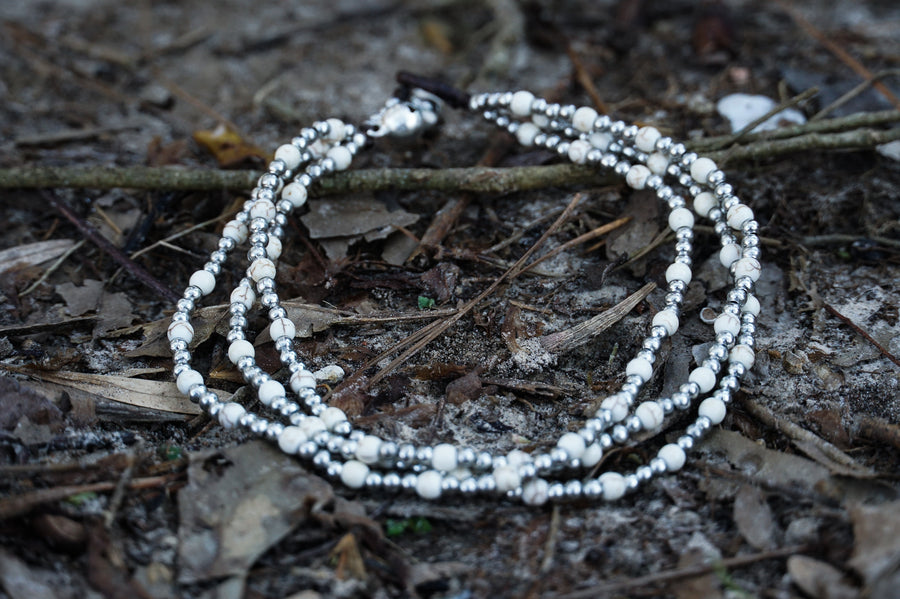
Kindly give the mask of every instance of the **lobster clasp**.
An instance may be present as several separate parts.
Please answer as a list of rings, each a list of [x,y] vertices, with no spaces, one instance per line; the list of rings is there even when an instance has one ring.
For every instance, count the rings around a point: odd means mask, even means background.
[[[406,99],[391,98],[380,111],[366,122],[368,128],[366,132],[369,137],[409,137],[414,136],[428,128],[434,126],[438,121],[441,102],[437,96],[420,89],[412,89]]]

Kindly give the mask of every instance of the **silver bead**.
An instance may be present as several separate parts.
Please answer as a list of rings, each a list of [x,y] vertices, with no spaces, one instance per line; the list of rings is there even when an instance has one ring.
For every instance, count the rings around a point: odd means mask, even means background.
[[[486,452],[479,452],[476,459],[475,466],[476,469],[481,471],[491,469],[493,465],[493,458],[490,453],[485,451]]]
[[[179,311],[173,314],[171,320],[173,322],[189,322],[190,318],[187,312]]]
[[[734,336],[731,332],[727,331],[723,331],[718,333],[716,337],[716,342],[724,345],[730,348],[734,343]]]
[[[336,479],[340,477],[343,469],[343,465],[341,462],[333,461],[328,463],[325,469],[326,475],[330,477]]]
[[[219,403],[219,399],[217,395],[213,392],[208,392],[202,395],[198,403],[200,407],[208,412],[211,408],[213,406]]]
[[[327,447],[328,443],[333,436],[327,431],[319,431],[313,435],[312,440],[314,442],[320,447]]]
[[[206,409],[211,418],[217,419],[224,405],[219,402],[212,402]]]
[[[181,364],[188,365],[191,359],[191,355],[189,351],[184,350],[173,353],[173,360],[175,364]]]
[[[273,175],[279,178],[285,174],[288,170],[284,161],[280,159],[274,159],[268,166],[268,171]]]
[[[343,421],[338,423],[333,427],[333,431],[336,435],[345,436],[349,435],[352,430],[352,424],[348,421]]]
[[[630,473],[624,476],[625,482],[626,492],[631,493],[635,492],[640,486],[640,481],[634,473]]]
[[[331,463],[331,459],[329,453],[324,450],[319,451],[314,455],[312,463],[318,468],[323,469],[327,467]]]
[[[688,452],[694,447],[695,443],[692,437],[687,435],[683,435],[677,440],[677,444],[683,451]]]
[[[492,474],[484,474],[477,479],[477,485],[479,492],[486,493],[493,493],[496,489],[496,483],[494,478]]]
[[[669,155],[674,158],[677,158],[684,154],[686,150],[685,145],[681,143],[677,143],[672,145],[669,149]]]
[[[651,475],[655,474],[656,475],[665,474],[667,471],[666,461],[661,458],[655,456],[648,464],[651,471]]]
[[[287,215],[281,212],[277,212],[272,222],[279,227],[284,227],[287,223]],[[280,238],[284,235],[280,233],[276,234],[277,229],[273,227],[270,230],[270,234],[271,234]]]
[[[252,246],[247,253],[247,257],[248,261],[253,262],[259,259],[267,257],[267,253],[264,247],[258,246]]]
[[[517,472],[521,480],[528,480],[534,478],[537,474],[537,468],[533,462],[529,462],[522,464],[517,468]]]
[[[614,442],[618,444],[623,444],[627,441],[629,437],[629,433],[627,428],[621,424],[617,424],[612,428],[611,435]]]
[[[689,408],[691,404],[691,400],[690,396],[685,393],[681,392],[677,392],[672,394],[672,398],[671,399],[675,408],[679,410],[685,410]]]
[[[250,428],[251,432],[259,436],[267,436],[269,422],[265,419],[259,418],[250,424]]]
[[[583,493],[583,487],[582,482],[576,479],[572,479],[565,483],[565,497],[570,500],[578,499]]]
[[[707,182],[712,186],[717,186],[725,181],[725,173],[720,170],[715,170],[709,174],[707,178]]]
[[[375,489],[382,487],[384,482],[384,478],[381,473],[375,472],[371,472],[366,476],[364,485],[368,488]]]
[[[476,493],[478,489],[477,482],[474,477],[469,477],[459,482],[459,491],[464,494],[471,495]]]
[[[674,403],[670,398],[663,398],[658,400],[658,404],[659,403],[663,410],[664,414],[669,414],[673,412],[675,408]]]
[[[596,479],[591,479],[583,484],[582,488],[582,492],[585,497],[593,499],[596,498],[600,498],[602,495],[602,484]]]
[[[433,448],[429,446],[422,446],[417,449],[416,454],[416,460],[421,463],[426,464],[430,464],[432,460],[433,456]]]
[[[391,472],[384,475],[382,481],[382,487],[389,490],[399,489],[402,485],[402,480],[399,474]]]
[[[407,463],[414,461],[416,456],[416,449],[414,445],[405,443],[398,446],[397,459]]]
[[[452,476],[446,476],[441,480],[442,493],[454,493],[459,491],[460,484],[458,479]]]
[[[457,462],[460,467],[467,467],[473,465],[478,457],[475,450],[470,447],[463,447],[457,451]]]
[[[235,241],[230,238],[224,237],[219,239],[218,244],[219,249],[223,251],[228,252],[232,251],[236,245]]]
[[[192,369],[189,364],[185,363],[176,363],[173,369],[173,373],[176,378],[185,371]]]
[[[647,465],[643,465],[636,469],[635,474],[641,484],[650,481],[653,476],[653,472],[651,468]]]
[[[607,433],[602,433],[598,439],[598,443],[604,452],[612,448],[614,444],[613,438],[611,434]]]
[[[636,415],[631,415],[626,418],[625,422],[625,426],[627,430],[631,433],[636,433],[642,431],[642,425],[640,420]]]
[[[553,461],[550,455],[545,453],[536,455],[533,462],[536,469],[538,473],[544,473],[550,470],[553,465]]]
[[[647,180],[645,184],[646,187],[652,190],[658,190],[664,183],[663,178],[658,175],[651,175]]]
[[[184,290],[183,297],[192,301],[195,301],[201,297],[202,293],[200,289],[197,286],[191,285]]]
[[[714,191],[716,198],[725,198],[733,194],[733,189],[731,185],[726,183],[723,183],[716,186]]]
[[[657,337],[648,337],[643,340],[642,347],[654,353],[659,351],[661,347],[661,338]]]
[[[560,501],[560,500],[565,498],[565,488],[562,483],[556,482],[550,484],[548,488],[548,500],[554,502]]]

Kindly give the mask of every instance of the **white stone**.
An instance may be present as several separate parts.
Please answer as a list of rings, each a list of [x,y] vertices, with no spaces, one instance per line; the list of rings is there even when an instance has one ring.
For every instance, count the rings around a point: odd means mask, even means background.
[[[263,405],[268,406],[272,404],[274,400],[280,397],[285,397],[286,393],[284,386],[278,381],[270,379],[261,385],[258,390],[258,396],[260,401]]]
[[[510,104],[510,111],[514,116],[523,117],[531,115],[531,107],[535,97],[531,92],[525,91],[518,91],[513,94]]]
[[[724,420],[726,413],[726,406],[720,399],[713,397],[709,397],[699,404],[698,413],[699,416],[708,418],[713,425],[718,425]]]
[[[365,435],[358,443],[356,453],[356,458],[362,462],[369,464],[375,464],[379,459],[379,451],[383,441],[379,437],[372,435]]]
[[[592,149],[590,145],[587,141],[578,139],[570,143],[568,153],[568,157],[573,163],[580,164],[584,164],[587,159],[587,155]]]
[[[325,140],[336,142],[343,140],[346,132],[346,125],[342,120],[335,118],[329,118],[325,121],[329,127],[329,131],[324,137]]]
[[[189,392],[191,387],[198,384],[203,384],[203,376],[197,371],[192,369],[188,369],[181,372],[176,379],[176,385],[180,392],[186,396]]]
[[[727,213],[727,223],[732,229],[739,230],[749,221],[754,219],[754,215],[752,210],[750,207],[743,204],[736,204],[729,209]]]
[[[519,485],[521,480],[516,468],[510,465],[494,468],[493,475],[497,491],[504,493],[516,489]]]
[[[669,160],[667,156],[658,152],[654,152],[648,156],[646,164],[647,166],[653,174],[661,176],[665,174],[669,163]]]
[[[321,413],[320,417],[326,426],[327,429],[331,431],[338,425],[343,422],[347,421],[347,417],[344,411],[339,408],[333,406],[329,406]]]
[[[625,371],[626,375],[636,375],[641,377],[644,381],[648,381],[652,377],[653,367],[651,363],[645,359],[641,358],[635,358],[628,362]]]
[[[523,503],[527,505],[536,506],[542,505],[546,503],[548,499],[549,485],[546,480],[539,478],[535,478],[526,483],[523,487],[522,498]]]
[[[295,326],[291,320],[287,318],[276,318],[271,323],[269,327],[270,335],[274,341],[284,337],[293,339],[296,331]]]
[[[581,458],[582,465],[587,468],[590,468],[599,463],[603,455],[603,448],[597,443],[592,443],[586,447],[585,451]]]
[[[508,465],[516,468],[521,465],[526,463],[530,463],[532,460],[531,456],[527,453],[523,451],[517,449],[509,452],[506,457]]]
[[[680,324],[678,315],[674,310],[664,309],[655,314],[651,321],[651,326],[662,326],[670,336],[676,333]]]
[[[628,403],[624,397],[618,394],[615,394],[608,397],[601,402],[601,409],[605,409],[610,411],[613,422],[619,422],[625,419],[629,413],[630,407]]]
[[[246,340],[241,339],[233,342],[229,345],[228,352],[229,359],[235,366],[242,357],[255,357],[255,349],[252,343]]]
[[[597,132],[589,135],[589,141],[593,147],[602,151],[606,150],[612,141],[612,137],[611,134],[604,132]]]
[[[701,367],[696,368],[689,374],[689,381],[695,383],[699,386],[701,393],[706,393],[714,388],[716,381],[716,375],[710,368],[701,366]]]
[[[283,246],[279,238],[274,236],[270,236],[266,248],[266,253],[268,258],[274,262],[279,258],[282,252]]]
[[[231,239],[237,244],[242,244],[248,239],[248,227],[242,222],[233,219],[224,226],[222,235]]]
[[[730,268],[732,264],[740,258],[741,254],[741,246],[735,243],[731,243],[722,247],[719,253],[719,259],[721,264],[727,268]]]
[[[441,496],[443,477],[439,471],[429,470],[418,475],[416,483],[416,491],[418,495],[424,499],[432,500]]]
[[[540,133],[540,129],[535,124],[525,122],[527,123],[521,123],[515,134],[519,143],[524,146],[529,146],[533,145],[535,137]]]
[[[648,126],[640,128],[635,139],[634,144],[637,149],[643,152],[650,153],[654,151],[656,146],[656,142],[660,139],[661,133],[656,128]]]
[[[584,106],[577,109],[574,114],[572,120],[572,124],[575,129],[582,132],[590,132],[593,128],[594,123],[599,115],[592,107]]]
[[[284,188],[281,195],[283,199],[290,201],[294,208],[298,208],[302,206],[306,203],[308,195],[306,187],[296,182],[286,185]]]
[[[287,426],[282,431],[278,439],[279,448],[286,454],[292,455],[297,453],[300,446],[308,440],[304,432],[298,426]]]
[[[286,144],[279,147],[276,151],[274,157],[277,160],[282,160],[285,164],[286,168],[292,171],[298,167],[301,161],[301,153],[298,147],[291,144]]]
[[[335,364],[332,364],[315,371],[313,374],[317,382],[322,383],[334,384],[339,382],[345,377],[345,371],[339,366]]]
[[[247,309],[251,308],[256,298],[255,293],[248,285],[240,285],[232,291],[230,298],[231,303],[238,303],[243,304]]]
[[[604,499],[608,501],[614,501],[624,496],[626,488],[625,479],[621,474],[613,472],[605,472],[598,479],[602,486]]]
[[[686,227],[690,228],[694,226],[694,216],[692,212],[686,208],[676,208],[670,212],[668,219],[668,223],[672,231],[676,232],[681,228]]]
[[[258,258],[252,262],[247,271],[247,274],[255,283],[264,278],[274,278],[276,273],[276,268],[273,262],[266,258]]]
[[[722,313],[714,320],[714,329],[716,333],[728,332],[736,336],[740,331],[741,320],[737,316],[727,313]]]
[[[724,117],[729,120],[732,132],[742,131],[746,126],[764,116],[777,106],[776,102],[767,96],[739,93],[735,93],[721,98],[716,105],[716,110]],[[777,129],[783,123],[802,124],[806,122],[806,118],[802,112],[793,108],[788,108],[779,112],[751,130],[755,132]]]
[[[626,184],[633,189],[640,190],[645,188],[647,181],[652,174],[649,168],[641,164],[637,164],[630,167],[625,176]]]
[[[575,459],[580,459],[585,452],[586,446],[584,439],[576,433],[572,432],[564,433],[557,442],[557,447],[565,450],[569,457]]]
[[[687,265],[682,263],[673,263],[666,269],[666,278],[667,282],[671,282],[675,280],[679,280],[685,283],[690,283],[692,276],[691,268]]]
[[[335,165],[335,170],[339,171],[346,170],[351,164],[353,156],[349,149],[343,146],[336,146],[327,152],[326,156],[334,161]]]
[[[742,307],[742,312],[746,312],[755,315],[759,315],[761,307],[759,301],[756,297],[749,293],[745,302]]]
[[[457,449],[454,445],[446,443],[442,443],[435,446],[432,451],[432,467],[436,470],[446,472],[450,472],[457,468],[458,463],[457,456]]]
[[[228,402],[223,406],[219,413],[219,422],[224,428],[229,429],[236,427],[246,412],[245,408],[239,404],[234,402]]]
[[[696,196],[693,203],[694,210],[700,217],[707,217],[710,211],[718,205],[715,195],[709,192],[702,192]]]
[[[364,486],[365,482],[370,470],[366,464],[355,460],[350,460],[343,464],[340,477],[343,484],[349,488],[358,489]]]
[[[742,344],[737,344],[731,350],[729,356],[729,361],[732,363],[740,363],[747,369],[751,369],[755,362],[755,352],[750,346]]]
[[[261,199],[253,201],[250,207],[249,214],[250,218],[262,218],[269,222],[274,218],[277,212],[275,206],[272,201]]]
[[[194,330],[190,323],[183,321],[175,321],[170,323],[167,329],[167,337],[169,341],[182,340],[189,343],[193,340]]]
[[[692,178],[699,183],[703,184],[707,184],[709,175],[718,168],[715,162],[708,158],[700,157],[691,164],[690,171]]]
[[[209,294],[214,290],[215,284],[215,278],[213,274],[205,270],[197,270],[191,275],[189,284],[198,287],[204,296]]]
[[[684,465],[686,460],[686,456],[683,450],[675,443],[665,445],[660,449],[657,455],[665,462],[668,472],[674,472],[681,469]]]
[[[758,280],[761,273],[761,266],[758,260],[751,258],[742,258],[733,264],[735,280],[744,277],[748,277],[753,281]]]
[[[290,385],[293,391],[298,394],[305,389],[315,389],[317,382],[313,374],[306,370],[300,370],[291,375]]]
[[[652,431],[658,428],[664,422],[664,411],[658,402],[654,401],[645,401],[639,405],[635,411],[635,415],[640,421],[643,429],[647,431]]]

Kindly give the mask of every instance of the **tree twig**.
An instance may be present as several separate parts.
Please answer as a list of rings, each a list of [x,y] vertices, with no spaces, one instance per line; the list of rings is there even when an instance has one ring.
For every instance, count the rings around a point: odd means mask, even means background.
[[[835,308],[829,304],[825,303],[824,308],[830,313],[846,324],[872,344],[886,357],[900,367],[900,358],[894,355],[886,348],[858,325],[849,318],[841,313]]]
[[[813,87],[789,99],[778,104],[761,116],[753,120],[731,136],[724,139],[716,145],[710,147],[711,151],[724,148],[741,140],[758,126],[785,110],[794,106],[814,96],[819,93],[818,88]]]

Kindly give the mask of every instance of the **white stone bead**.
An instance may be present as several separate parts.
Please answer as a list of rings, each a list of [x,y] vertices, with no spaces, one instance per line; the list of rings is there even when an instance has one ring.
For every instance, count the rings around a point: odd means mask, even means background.
[[[654,401],[645,401],[639,405],[635,411],[635,415],[640,421],[643,429],[647,431],[652,431],[658,428],[664,422],[664,411],[658,402]]]
[[[729,356],[729,361],[732,363],[740,363],[747,369],[751,369],[755,362],[755,353],[752,347],[742,344],[734,346],[731,350]]]
[[[525,91],[518,91],[513,94],[510,104],[510,111],[514,116],[523,117],[531,115],[531,107],[535,97],[531,92]]]
[[[656,128],[648,126],[640,128],[635,138],[634,144],[637,149],[643,152],[649,153],[655,150],[657,140],[661,138],[661,133]]]
[[[254,281],[257,282],[264,278],[274,278],[276,273],[276,268],[273,262],[266,258],[258,258],[252,262],[247,271],[248,276]]]
[[[433,470],[429,470],[418,475],[416,483],[416,492],[421,497],[428,500],[437,499],[442,494],[442,485],[443,477],[440,472]]]
[[[549,485],[546,480],[539,478],[535,478],[526,483],[523,487],[522,498],[523,503],[527,505],[536,506],[542,505],[547,502],[548,497]]]
[[[693,202],[694,211],[701,217],[707,217],[710,211],[718,205],[718,202],[713,194],[709,192],[702,192],[696,196]]]
[[[606,150],[612,141],[612,137],[611,134],[604,132],[597,132],[589,135],[589,141],[593,147],[602,151]]]
[[[192,341],[194,333],[194,329],[190,323],[183,321],[175,321],[170,323],[167,329],[167,337],[169,341],[182,340],[189,344]]]
[[[266,406],[271,405],[274,400],[280,397],[285,397],[286,393],[284,386],[278,381],[270,379],[261,385],[258,390],[258,396],[261,403]]]
[[[306,187],[296,182],[286,185],[282,191],[281,197],[291,202],[294,208],[298,208],[302,206],[306,203],[308,195]]]
[[[250,218],[263,218],[268,222],[272,220],[277,212],[275,206],[270,200],[259,199],[252,202],[249,212]]]
[[[181,372],[176,379],[176,384],[179,391],[183,394],[187,395],[192,387],[197,384],[203,384],[203,376],[197,371],[192,369],[188,369]]]
[[[340,423],[347,421],[347,417],[344,411],[339,408],[332,406],[328,406],[322,413],[320,417],[328,430],[332,430]]]
[[[298,167],[301,161],[301,152],[297,147],[291,144],[286,144],[279,147],[276,151],[274,157],[277,160],[282,160],[285,164],[286,168],[293,171]]]
[[[743,277],[748,277],[753,281],[758,280],[761,273],[761,266],[758,260],[751,258],[742,258],[734,263],[734,276],[736,280]]]
[[[531,456],[527,453],[523,451],[515,449],[509,452],[506,457],[507,458],[507,462],[510,466],[517,467],[523,464],[528,463],[532,461]]]
[[[269,327],[270,335],[274,341],[284,337],[286,337],[293,339],[296,331],[293,322],[287,318],[276,318],[271,323]]]
[[[669,472],[674,472],[680,469],[684,466],[686,460],[686,456],[683,450],[675,443],[665,445],[660,449],[657,455],[663,460]]]
[[[753,211],[750,207],[743,204],[736,204],[729,209],[727,213],[727,221],[729,226],[733,229],[740,230],[745,223],[753,219],[754,217]]]
[[[638,190],[644,189],[648,180],[652,173],[647,167],[641,164],[637,164],[630,167],[625,177],[626,183],[629,187]]]
[[[255,292],[248,285],[240,285],[232,291],[230,298],[230,303],[239,303],[243,305],[247,308],[251,308],[256,298]]]
[[[241,339],[233,342],[229,345],[228,352],[229,359],[235,366],[242,357],[255,357],[255,349],[252,343],[246,340]]]
[[[281,242],[278,238],[274,236],[270,236],[266,248],[266,253],[268,258],[274,262],[279,258],[282,252],[283,247]]]
[[[576,433],[572,432],[564,433],[557,442],[557,447],[558,447],[566,451],[570,458],[580,459],[585,452],[586,446],[584,439]]]
[[[458,465],[457,454],[457,448],[453,445],[447,443],[443,443],[435,446],[432,451],[432,467],[436,470],[445,472],[449,472],[455,469]]]
[[[669,163],[668,157],[663,154],[658,152],[654,152],[648,156],[646,164],[647,166],[653,174],[661,176],[665,174]]]
[[[601,401],[601,409],[605,409],[611,411],[612,420],[615,422],[619,422],[625,419],[629,413],[630,407],[625,398],[618,394],[615,394]]]
[[[534,140],[538,133],[540,133],[540,129],[534,124],[525,122],[526,123],[521,123],[515,134],[519,143],[524,146],[529,146],[533,145]]]
[[[343,484],[349,488],[358,489],[364,486],[367,477],[370,471],[369,467],[364,463],[354,460],[350,460],[343,464],[340,477]]]
[[[573,163],[580,164],[584,164],[587,158],[587,154],[591,151],[591,146],[587,141],[578,139],[570,143],[568,153],[568,157]]]
[[[679,327],[679,318],[676,312],[672,310],[664,309],[655,314],[651,321],[651,326],[662,326],[670,336],[675,334]]]
[[[197,270],[190,276],[189,284],[198,287],[203,295],[207,295],[213,291],[215,286],[215,278],[213,274],[204,270]]]
[[[586,447],[585,451],[581,458],[581,462],[584,467],[590,468],[596,465],[601,459],[603,455],[603,448],[597,443],[592,443]]]
[[[666,269],[666,278],[667,282],[671,282],[675,280],[679,280],[685,283],[690,283],[692,276],[691,268],[687,265],[682,263],[673,263]]]
[[[613,472],[605,472],[598,479],[602,485],[604,499],[608,501],[614,501],[624,496],[626,488],[625,479],[621,474]]]
[[[669,216],[668,221],[669,226],[672,230],[677,232],[678,229],[685,227],[693,227],[694,223],[694,216],[692,212],[686,208],[677,208],[672,210]]]
[[[278,444],[280,449],[287,454],[292,455],[297,453],[300,446],[309,439],[306,435],[298,426],[287,426],[282,431],[278,438]]]
[[[290,385],[293,391],[298,394],[305,389],[315,389],[317,382],[312,372],[305,370],[300,370],[291,375]]]
[[[544,128],[548,126],[551,120],[544,114],[540,113],[534,113],[531,118],[531,122],[539,128]]]
[[[317,433],[328,430],[321,418],[312,416],[308,416],[304,420],[300,422],[299,426],[304,433],[311,439]]]
[[[335,118],[329,118],[324,121],[328,124],[329,128],[328,134],[324,136],[324,139],[335,142],[343,140],[345,136],[346,125],[342,120]]]
[[[645,381],[649,380],[652,376],[653,371],[653,367],[651,363],[645,359],[641,358],[635,358],[627,363],[625,372],[627,376],[632,375],[638,375]]]
[[[701,402],[697,411],[699,416],[708,418],[713,425],[719,425],[724,419],[727,411],[725,404],[719,399],[715,397],[710,397]]]
[[[689,374],[689,382],[695,382],[699,387],[701,392],[706,393],[714,388],[716,381],[716,375],[710,368],[701,366],[701,367],[696,368]]]
[[[349,149],[343,146],[335,146],[328,151],[326,155],[334,161],[336,170],[340,171],[345,170],[349,167],[352,161],[352,154]]]
[[[582,132],[590,132],[593,128],[594,123],[598,116],[597,111],[592,108],[584,105],[576,110],[572,118],[572,124],[575,129]]]
[[[738,317],[729,313],[722,313],[714,320],[714,329],[716,333],[728,332],[736,336],[740,331],[741,320]]]
[[[756,297],[749,293],[745,302],[742,307],[741,311],[744,312],[750,313],[754,315],[759,315],[761,307],[759,301]]]
[[[714,161],[708,158],[702,157],[695,160],[691,165],[690,170],[692,178],[699,183],[707,185],[709,174],[718,169]]]
[[[227,223],[223,229],[222,235],[231,239],[237,244],[241,244],[246,241],[249,233],[246,225],[239,221],[234,220]]]
[[[234,402],[227,402],[222,408],[219,413],[219,421],[222,426],[227,429],[231,429],[237,426],[241,418],[246,412],[245,408],[239,404]]]
[[[383,441],[379,437],[372,435],[365,435],[358,443],[356,454],[356,458],[362,462],[369,464],[375,464],[379,459],[379,451]]]
[[[516,489],[519,485],[521,480],[516,467],[509,465],[494,468],[493,475],[497,491],[504,493]]]
[[[740,258],[741,252],[741,246],[735,243],[731,243],[722,247],[719,253],[719,259],[722,265],[728,268],[736,261]]]

